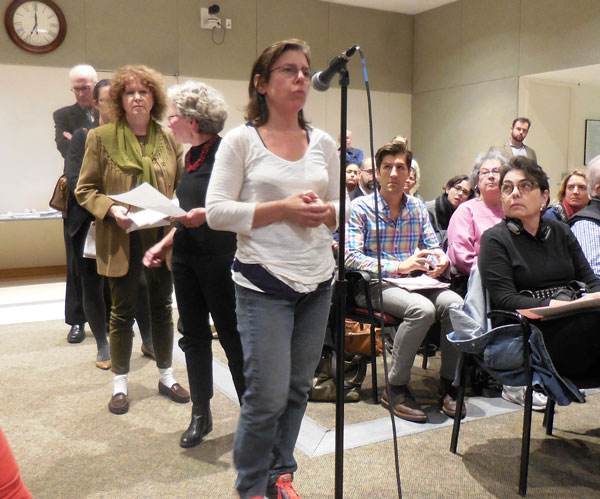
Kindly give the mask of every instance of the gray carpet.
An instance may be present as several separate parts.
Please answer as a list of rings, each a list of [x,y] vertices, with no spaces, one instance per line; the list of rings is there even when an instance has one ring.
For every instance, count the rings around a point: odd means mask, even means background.
[[[217,390],[213,402],[214,430],[200,446],[184,451],[177,443],[189,420],[190,404],[176,404],[157,393],[158,372],[152,361],[141,356],[139,335],[135,337],[130,378],[130,413],[119,417],[108,413],[107,404],[111,394],[112,374],[94,368],[95,346],[91,336],[78,346],[65,343],[66,328],[61,320],[0,326],[0,365],[2,370],[0,422],[19,463],[25,483],[36,498],[236,498],[231,450],[239,407]],[[399,438],[400,467],[404,498],[462,497],[516,497],[522,411],[465,422],[462,426],[458,456],[448,452],[451,427],[444,426]],[[528,497],[600,497],[600,397],[593,395],[586,404],[559,409],[555,421],[555,437],[546,437],[541,426],[542,414],[534,414]],[[392,441],[385,441],[348,450],[344,453],[344,498],[396,497]],[[334,496],[334,453],[315,457],[296,451],[299,468],[294,484],[302,498],[329,498]],[[387,417],[385,411],[368,400],[347,406],[347,424]],[[334,426],[334,404],[310,404],[307,415],[327,428]],[[419,373],[415,367],[415,390],[435,400],[434,371]],[[184,364],[174,362],[175,377],[187,386]],[[215,341],[216,357],[224,357]],[[369,396],[367,383],[363,395]]]

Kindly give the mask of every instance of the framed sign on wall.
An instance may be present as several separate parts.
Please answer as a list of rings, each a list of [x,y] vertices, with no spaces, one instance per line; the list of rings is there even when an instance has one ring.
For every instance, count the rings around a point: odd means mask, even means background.
[[[587,119],[585,122],[585,134],[584,157],[584,165],[587,165],[592,159],[600,154],[600,120]]]

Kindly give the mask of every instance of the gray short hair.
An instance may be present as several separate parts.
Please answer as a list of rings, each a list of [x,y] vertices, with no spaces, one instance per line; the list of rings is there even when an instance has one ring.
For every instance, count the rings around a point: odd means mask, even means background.
[[[488,151],[484,153],[480,153],[475,159],[473,169],[469,176],[469,181],[474,191],[479,194],[478,184],[479,178],[479,171],[483,163],[489,160],[495,160],[499,162],[501,167],[505,167],[508,162],[507,158],[503,156],[499,149],[491,147]]]
[[[588,165],[587,183],[588,189],[588,194],[590,198],[595,197],[599,197],[596,192],[595,187],[600,184],[600,156],[596,156],[596,157],[592,159]]]
[[[169,100],[173,103],[176,113],[181,116],[193,118],[196,120],[198,127],[198,132],[202,134],[217,134],[223,129],[227,116],[227,110],[225,101],[220,93],[212,87],[201,82],[188,81],[182,84],[175,85],[169,88],[167,93]]]

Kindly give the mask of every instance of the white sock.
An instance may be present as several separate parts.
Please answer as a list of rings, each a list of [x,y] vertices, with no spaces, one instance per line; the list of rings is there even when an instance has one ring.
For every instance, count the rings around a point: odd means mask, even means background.
[[[124,375],[115,375],[114,379],[113,394],[114,396],[118,393],[124,393],[126,396],[128,392],[127,387],[127,374],[122,374]]]
[[[168,367],[170,368],[159,368],[160,378],[161,383],[167,387],[170,388],[176,383],[176,381],[173,376],[173,371],[172,367]]]

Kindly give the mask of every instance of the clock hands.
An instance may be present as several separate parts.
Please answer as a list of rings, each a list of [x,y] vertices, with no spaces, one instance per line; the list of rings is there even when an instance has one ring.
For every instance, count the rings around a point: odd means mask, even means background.
[[[30,33],[30,38],[34,31],[38,34],[37,28],[38,24],[37,15],[37,4],[34,4],[34,25]]]

